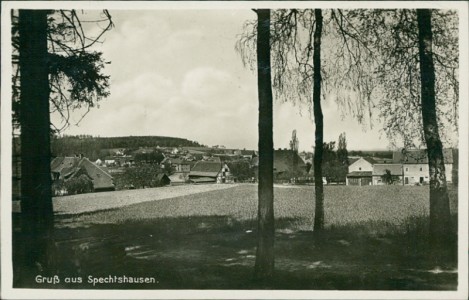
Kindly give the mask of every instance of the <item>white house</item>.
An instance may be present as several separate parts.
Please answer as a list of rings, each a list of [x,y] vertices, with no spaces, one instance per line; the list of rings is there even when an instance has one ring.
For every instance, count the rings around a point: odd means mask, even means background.
[[[373,164],[375,163],[371,158],[365,157],[360,157],[360,158],[349,165],[348,170],[349,173],[356,172],[372,172],[373,170]]]
[[[357,186],[372,185],[372,178],[373,164],[375,163],[372,158],[366,157],[360,157],[354,161],[349,165],[348,169],[348,173],[346,177],[346,185],[359,185]]]
[[[408,150],[403,149],[405,150],[393,152],[393,163],[400,163],[403,165],[403,169],[404,185],[429,184],[429,174],[428,159],[427,154],[425,149]],[[453,162],[452,149],[443,149],[443,154],[445,165],[445,173],[447,182],[452,182],[452,172]]]

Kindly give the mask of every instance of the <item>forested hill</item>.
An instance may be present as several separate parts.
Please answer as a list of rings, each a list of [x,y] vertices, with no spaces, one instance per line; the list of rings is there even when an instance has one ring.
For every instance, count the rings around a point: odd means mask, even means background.
[[[56,136],[51,139],[51,150],[53,156],[68,156],[76,154],[83,154],[84,156],[94,160],[109,153],[106,149],[115,149],[117,148],[130,150],[134,150],[140,147],[177,147],[181,146],[186,147],[196,147],[201,145],[197,142],[181,138],[158,136],[136,136],[114,137],[95,137],[87,135],[71,136],[66,135],[61,137]]]

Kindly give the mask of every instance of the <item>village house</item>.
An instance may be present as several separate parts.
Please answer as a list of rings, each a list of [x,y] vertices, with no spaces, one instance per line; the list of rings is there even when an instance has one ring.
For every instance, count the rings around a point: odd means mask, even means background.
[[[306,173],[306,165],[297,152],[294,154],[292,150],[284,149],[274,150],[274,179],[278,179],[287,176],[292,175],[296,172],[300,173],[302,172]],[[253,180],[258,181],[258,176],[259,158],[256,154],[250,161],[250,166],[253,171],[254,176]],[[296,155],[296,159],[295,159],[297,163],[295,168],[293,161],[294,159],[294,155]]]
[[[93,163],[84,157],[56,157],[51,162],[51,174],[53,182],[62,181],[67,181],[84,174],[89,177],[93,185],[93,189],[95,192],[102,191],[110,191],[115,190],[115,188],[112,176],[102,168]]]
[[[189,178],[190,182],[197,183],[223,183],[232,182],[233,178],[227,165],[220,162],[212,161],[198,161],[191,170],[189,174]]]
[[[189,162],[183,159],[179,158],[173,158],[169,159],[171,166],[171,167],[174,171],[175,172],[190,172],[191,166],[193,163],[192,164]]]
[[[372,158],[366,157],[361,157],[357,159],[350,159],[350,164],[348,169],[348,173],[346,176],[346,185],[359,185],[357,186],[372,185],[372,180],[373,166],[375,162]]]
[[[377,185],[386,184],[383,176],[387,174],[386,170],[388,170],[391,176],[393,184],[412,185],[418,185],[429,184],[429,176],[428,157],[425,149],[417,149],[407,150],[403,149],[402,151],[394,151],[392,159],[381,158],[376,160],[368,157],[353,158],[349,158],[350,162],[349,170],[346,181],[346,185]],[[445,165],[445,173],[447,182],[452,182],[453,160],[453,149],[443,149],[443,154]]]
[[[288,149],[283,150],[279,149],[274,151],[274,177],[279,177],[283,175],[283,174],[297,172],[301,171],[306,172],[306,166],[304,162],[298,154],[298,153]],[[294,162],[296,161],[296,167]]]
[[[164,173],[158,173],[155,179],[156,186],[160,186],[158,187],[169,185],[171,184],[171,179]]]
[[[254,157],[257,156],[256,151],[252,150],[247,150],[243,149],[245,150],[241,150],[239,155],[246,159],[250,160]]]
[[[403,165],[403,169],[404,185],[429,184],[429,178],[428,157],[425,149],[415,149],[413,150],[407,150],[397,151],[393,152],[393,163],[399,163]],[[452,153],[452,149],[443,149],[443,156],[445,164],[445,173],[447,182],[452,182],[453,157]]]

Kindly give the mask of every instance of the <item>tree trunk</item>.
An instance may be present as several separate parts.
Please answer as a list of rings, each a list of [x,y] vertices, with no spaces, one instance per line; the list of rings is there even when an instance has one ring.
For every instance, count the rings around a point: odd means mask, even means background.
[[[431,10],[427,9],[418,9],[417,12],[420,66],[421,82],[421,95],[422,115],[424,134],[427,148],[428,162],[430,173],[430,239],[434,246],[440,246],[445,244],[449,235],[450,219],[449,197],[448,197],[442,144],[439,133],[436,109],[435,92],[435,73],[432,55],[432,35]]]
[[[21,281],[28,282],[38,274],[53,274],[53,213],[51,191],[50,149],[49,82],[48,78],[47,47],[47,10],[19,10],[19,35],[20,41],[19,50],[20,84],[21,164],[21,223],[22,247],[21,251],[25,269],[21,273]]]
[[[261,281],[265,281],[273,276],[274,266],[274,237],[275,233],[274,222],[273,198],[273,118],[271,76],[270,41],[270,9],[260,9],[256,11],[258,16],[257,41],[258,81],[259,115],[259,124],[258,128],[259,138],[259,160],[258,211],[258,240],[255,267],[255,278]]]
[[[321,105],[321,56],[320,52],[323,21],[321,9],[315,9],[315,19],[316,29],[315,27],[313,46],[314,46],[313,59],[314,70],[313,85],[313,106],[315,126],[315,148],[313,165],[314,163],[315,190],[315,205],[314,226],[314,230],[322,230],[324,227],[324,197],[322,177],[323,145],[323,117]]]

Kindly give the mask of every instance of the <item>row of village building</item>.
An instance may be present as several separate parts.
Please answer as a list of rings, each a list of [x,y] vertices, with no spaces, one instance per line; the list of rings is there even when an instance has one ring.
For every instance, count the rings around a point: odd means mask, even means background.
[[[392,184],[409,185],[423,185],[429,183],[429,176],[428,159],[425,150],[394,151],[391,158],[349,157],[350,164],[346,178],[346,185],[358,186],[379,185],[390,184],[384,177],[387,173],[392,176]],[[204,158],[199,161],[188,161],[179,157],[169,158],[165,160],[170,165],[173,171],[158,177],[161,181],[161,185],[191,183],[229,183],[235,180],[227,164],[219,157],[214,156]],[[67,180],[84,173],[92,180],[95,191],[115,190],[112,170],[82,157],[56,157],[51,163],[52,178],[54,182],[60,180]],[[288,150],[275,150],[274,157],[274,172],[276,176],[291,169],[292,152]],[[453,172],[453,149],[444,149],[443,153],[445,165],[446,178],[448,182],[452,182]],[[258,160],[257,153],[253,152],[250,160],[250,166],[255,170],[258,166]],[[299,168],[306,165],[303,159],[298,157]],[[14,180],[13,185],[19,192],[19,183]]]
[[[393,184],[408,185],[424,185],[429,183],[429,176],[428,157],[425,149],[421,150],[406,150],[393,152],[393,159],[388,159],[364,157],[351,158],[348,173],[346,177],[346,185],[366,186],[367,185],[381,185],[388,184],[384,178],[388,173],[392,176]],[[444,149],[443,152],[446,178],[448,182],[452,182],[453,170],[453,149]]]

